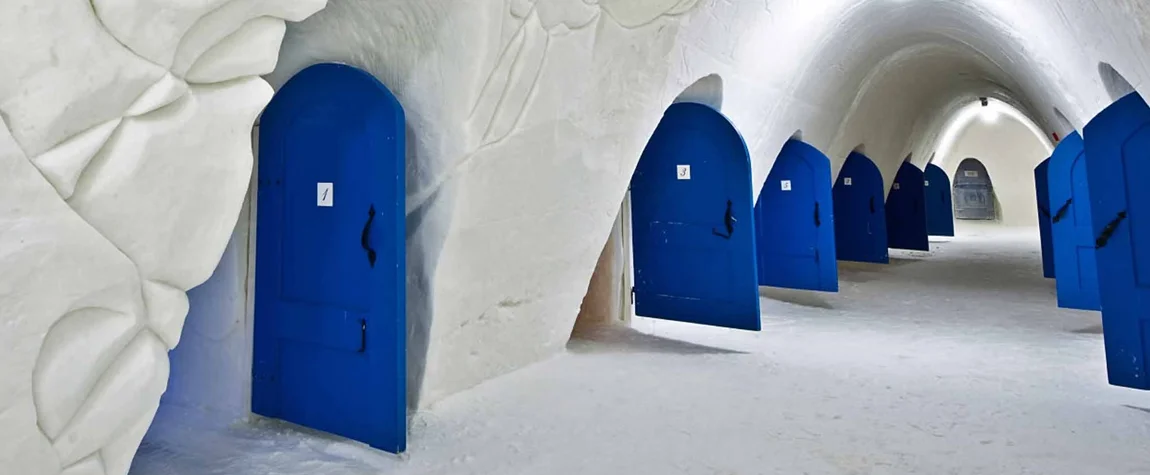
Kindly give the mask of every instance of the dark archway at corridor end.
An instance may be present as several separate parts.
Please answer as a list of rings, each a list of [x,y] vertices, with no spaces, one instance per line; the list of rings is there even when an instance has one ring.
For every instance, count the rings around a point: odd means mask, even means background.
[[[859,152],[852,152],[846,159],[833,188],[836,254],[839,260],[889,264],[889,258],[883,178],[877,166],[866,156]]]
[[[1087,310],[1098,310],[1100,306],[1098,282],[1098,271],[1094,249],[1094,233],[1091,227],[1091,191],[1088,179],[1087,160],[1082,137],[1075,132],[1067,136],[1058,146],[1049,160],[1048,182],[1055,270],[1058,303],[1059,307]]]
[[[720,112],[706,105],[694,103],[677,103],[669,107],[644,150],[631,182],[631,202],[635,311],[640,316],[758,331],[761,327],[755,242],[750,157],[746,145],[737,130]]]
[[[896,249],[930,251],[925,200],[925,183],[924,172],[906,160],[900,168],[887,199],[886,207],[889,247]]]
[[[993,185],[986,168],[980,161],[974,158],[965,158],[958,166],[953,183],[953,200],[956,219],[965,220],[984,220],[991,221],[997,219],[997,212]]]
[[[924,189],[927,213],[927,231],[929,235],[953,237],[955,233],[951,184],[950,180],[945,171],[940,167],[932,163],[927,165],[924,174]]]
[[[404,452],[406,445],[405,191],[405,121],[402,107],[386,87],[366,72],[346,65],[319,64],[301,71],[280,89],[262,115],[260,132],[252,403],[252,412],[354,439],[389,452]]]
[[[1135,91],[1120,99],[1093,119],[1084,129],[1086,162],[1092,210],[1093,248],[1096,254],[1109,381],[1114,385],[1150,391],[1150,311],[1150,234],[1150,187],[1145,186],[1150,177],[1150,108]],[[1061,267],[1055,268],[1061,275]]]
[[[786,143],[776,160],[755,205],[756,236],[759,264],[759,284],[765,286],[833,292],[838,290],[837,264],[835,248],[835,222],[833,208],[830,160],[814,147],[801,141],[792,139]]]

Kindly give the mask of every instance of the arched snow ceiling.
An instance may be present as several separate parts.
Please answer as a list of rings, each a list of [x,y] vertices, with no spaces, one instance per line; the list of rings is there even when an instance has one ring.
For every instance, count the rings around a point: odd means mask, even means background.
[[[861,143],[888,175],[910,153],[920,167],[930,156],[950,115],[982,95],[1014,105],[1048,132],[1065,128],[1054,108],[1079,127],[1111,101],[1098,73],[1098,61],[1107,60],[1136,86],[1147,76],[1145,27],[1150,11],[1135,0],[1050,2],[1046,0],[778,0],[727,2],[702,0],[595,1],[418,2],[347,0],[290,29],[273,83],[278,85],[310,62],[340,60],[371,70],[396,91],[411,116],[414,140],[409,143],[409,270],[413,275],[410,370],[414,401],[424,404],[563,349],[579,303],[641,150],[667,105],[703,77],[722,77],[722,109],[745,136],[754,158],[754,182],[763,182],[781,145],[797,131],[838,164]]]
[[[861,144],[888,174],[907,155],[926,161],[949,115],[978,96],[994,97],[1017,107],[1048,132],[1081,126],[1125,87],[1150,93],[1150,4],[1142,0],[744,0],[340,0],[302,23],[289,25],[277,67],[268,78],[274,86],[316,61],[342,61],[370,70],[398,94],[409,118],[408,164],[409,362],[413,404],[422,405],[561,351],[643,145],[668,104],[700,78],[721,78],[722,108],[747,139],[754,161],[754,181],[762,183],[783,143],[797,131],[837,162]],[[219,134],[214,127],[247,123],[265,97],[253,77],[268,70],[286,18],[299,20],[323,3],[246,0],[14,1],[0,2],[0,119],[0,175],[11,206],[0,208],[0,281],[18,292],[0,292],[0,361],[0,457],[19,473],[56,473],[69,464],[86,473],[121,474],[152,413],[167,371],[163,348],[178,342],[186,289],[207,276],[239,208],[248,169],[244,124]],[[65,381],[33,399],[33,372],[40,364],[40,381]],[[71,349],[68,358],[37,362],[42,347]],[[189,240],[186,227],[212,235]],[[120,393],[130,393],[139,403],[124,405]],[[171,125],[203,118],[196,127]]]

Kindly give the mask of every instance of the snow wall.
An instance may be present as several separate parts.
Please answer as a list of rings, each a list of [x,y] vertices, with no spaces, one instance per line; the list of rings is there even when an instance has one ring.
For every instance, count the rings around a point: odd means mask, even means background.
[[[1110,102],[1115,78],[1099,72],[1104,61],[1144,95],[1150,91],[1150,5],[1140,0],[1001,1],[997,0],[780,0],[727,2],[702,0],[341,0],[301,23],[288,26],[277,65],[275,54],[286,20],[305,20],[324,1],[222,0],[10,0],[0,3],[0,120],[0,328],[0,465],[18,474],[123,473],[153,413],[170,371],[165,351],[187,337],[175,356],[169,401],[228,416],[246,414],[250,340],[248,219],[240,218],[251,171],[250,126],[272,92],[256,75],[277,87],[306,65],[321,61],[347,62],[372,72],[401,98],[409,120],[407,177],[410,405],[420,407],[563,350],[645,141],[672,100],[700,78],[713,77],[696,91],[721,98],[722,109],[743,134],[753,155],[755,184],[762,183],[784,141],[797,132],[833,159],[836,171],[849,151],[862,144],[890,182],[905,155],[924,165],[950,116],[976,96],[992,96],[1021,110],[1045,132],[1080,126]],[[223,255],[224,261],[207,285],[195,291],[187,326],[185,292],[207,279]]]

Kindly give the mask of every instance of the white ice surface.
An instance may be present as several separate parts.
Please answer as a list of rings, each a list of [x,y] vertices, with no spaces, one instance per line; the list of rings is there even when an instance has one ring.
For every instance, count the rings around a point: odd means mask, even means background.
[[[409,454],[401,459],[354,444],[265,420],[228,427],[155,426],[130,471],[133,475],[574,474],[989,474],[1097,475],[1150,473],[1150,396],[1106,385],[1098,313],[1056,309],[1053,283],[1042,278],[1035,230],[963,225],[958,238],[932,243],[933,253],[895,253],[891,266],[843,265],[839,295],[763,289],[763,333],[751,333],[636,318],[636,330],[606,331],[593,340],[574,341],[565,353],[444,400],[414,417]]]

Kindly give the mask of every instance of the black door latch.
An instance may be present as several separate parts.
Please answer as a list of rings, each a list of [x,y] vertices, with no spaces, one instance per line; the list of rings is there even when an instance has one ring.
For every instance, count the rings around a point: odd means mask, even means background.
[[[1100,235],[1096,240],[1095,245],[1095,249],[1101,249],[1106,246],[1116,231],[1121,222],[1127,218],[1127,211],[1121,211],[1116,216],[1116,217],[1105,226]]]
[[[1065,216],[1069,208],[1073,201],[1073,198],[1070,198],[1062,205],[1052,219],[1052,223],[1057,223],[1061,221]]]
[[[737,220],[734,218],[732,208],[733,204],[731,200],[728,200],[724,219],[726,234],[721,233],[713,228],[711,232],[715,235],[729,240],[733,236],[734,224]]]
[[[377,257],[376,251],[372,247],[370,243],[370,236],[371,228],[376,212],[373,205],[370,206],[368,214],[368,218],[361,234],[361,246],[366,251],[370,267],[374,268]]]

